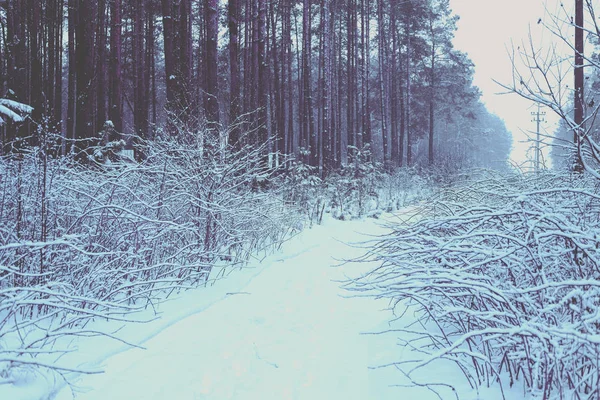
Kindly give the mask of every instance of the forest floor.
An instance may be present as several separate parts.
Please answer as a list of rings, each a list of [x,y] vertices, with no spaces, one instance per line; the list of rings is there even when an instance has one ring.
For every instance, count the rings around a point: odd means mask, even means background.
[[[153,399],[248,399],[328,399],[333,400],[440,399],[478,399],[493,400],[503,398],[499,387],[472,389],[458,368],[452,363],[431,364],[425,373],[412,377],[421,382],[435,382],[437,394],[428,388],[411,385],[395,367],[375,368],[395,361],[414,357],[416,353],[395,343],[397,333],[374,335],[368,333],[386,330],[391,316],[386,302],[364,297],[348,297],[349,293],[340,287],[340,281],[360,274],[374,265],[365,263],[340,264],[340,260],[360,256],[366,250],[348,244],[368,240],[369,236],[385,233],[385,229],[374,220],[343,222],[328,219],[324,225],[305,230],[282,246],[282,250],[251,267],[233,273],[208,288],[189,291],[173,297],[160,308],[162,319],[122,330],[121,335],[145,348],[110,347],[105,338],[83,339],[77,356],[88,365],[99,365],[106,373],[71,378],[72,386],[63,386],[53,398],[60,400]],[[505,394],[507,399],[524,398],[523,393],[518,391]],[[453,385],[458,390],[454,393],[445,384]]]

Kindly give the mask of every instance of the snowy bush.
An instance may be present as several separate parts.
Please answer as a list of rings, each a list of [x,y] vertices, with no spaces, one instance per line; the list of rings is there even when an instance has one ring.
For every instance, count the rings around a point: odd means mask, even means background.
[[[379,190],[382,186],[385,175],[382,165],[372,160],[371,153],[368,145],[361,149],[349,145],[349,150],[352,154],[352,162],[348,165],[343,167],[328,179],[332,211],[335,217],[343,220],[366,216],[372,211],[380,209],[379,198]]]
[[[372,160],[369,145],[359,151],[352,146],[353,158],[351,163],[331,172],[322,180],[318,175],[318,169],[307,165],[301,161],[295,161],[291,163],[281,183],[286,193],[288,201],[298,207],[308,219],[310,224],[320,224],[324,213],[329,213],[335,218],[341,220],[351,220],[356,218],[369,217],[377,218],[384,211],[391,212],[423,200],[432,194],[436,186],[432,179],[420,176],[415,169],[402,168],[386,172],[381,164]]]
[[[0,378],[11,368],[30,364],[63,370],[71,368],[56,362],[60,355],[70,351],[66,338],[111,333],[86,330],[85,326],[94,319],[128,321],[135,318],[128,315],[155,303],[174,291],[195,287],[222,277],[227,266],[241,265],[251,258],[280,245],[296,224],[294,212],[290,213],[278,192],[259,193],[252,187],[256,177],[271,174],[264,165],[261,149],[248,149],[238,152],[227,151],[192,134],[180,134],[178,139],[157,140],[143,144],[144,161],[140,163],[128,162],[82,166],[67,158],[49,158],[38,147],[15,157],[0,158]]]
[[[404,345],[422,354],[421,359],[403,360],[395,364],[410,377],[435,360],[446,359],[457,363],[473,387],[498,381],[512,385],[520,381],[535,397],[547,399],[584,399],[600,397],[600,197],[598,183],[581,176],[562,176],[548,173],[529,177],[478,176],[478,180],[454,185],[418,211],[422,219],[415,223],[394,225],[390,234],[380,239],[363,260],[377,261],[379,266],[359,279],[349,283],[349,288],[362,293],[389,299],[395,315],[396,324],[411,313],[417,319],[390,331],[403,333]]]
[[[426,199],[432,196],[437,187],[430,177],[421,175],[411,168],[400,168],[391,173],[383,175],[382,183],[378,189],[380,205],[385,211],[390,212],[409,206]]]
[[[286,198],[289,203],[295,205],[306,217],[310,225],[316,224],[320,224],[322,219],[324,210],[326,206],[326,187],[322,179],[317,176],[317,169],[299,160],[291,162],[287,172],[283,178],[281,183],[286,193]]]

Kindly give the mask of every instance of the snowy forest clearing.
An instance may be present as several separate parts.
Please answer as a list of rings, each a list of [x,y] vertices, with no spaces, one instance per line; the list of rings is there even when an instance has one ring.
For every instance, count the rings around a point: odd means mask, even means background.
[[[284,245],[283,251],[268,258],[260,266],[234,273],[227,279],[209,288],[187,293],[165,306],[181,317],[172,319],[166,312],[164,319],[173,323],[155,322],[166,329],[142,343],[146,350],[134,349],[112,356],[104,362],[106,374],[86,376],[76,383],[77,399],[358,399],[385,399],[398,398],[438,399],[437,395],[423,387],[392,387],[404,383],[401,373],[392,368],[369,368],[415,356],[408,349],[396,346],[395,335],[362,335],[389,329],[387,303],[369,298],[349,298],[337,281],[359,274],[373,264],[348,264],[334,268],[340,258],[359,257],[365,249],[349,247],[346,243],[366,240],[365,234],[378,234],[385,231],[372,220],[347,222],[327,220],[325,225],[304,232]],[[456,385],[461,399],[502,399],[497,386],[478,395],[467,384],[459,369],[452,364],[433,364],[422,377],[423,381]],[[443,399],[455,398],[449,388],[435,387]],[[72,391],[66,388],[55,398],[61,400],[72,399]],[[146,336],[154,329],[151,325],[135,326]],[[106,347],[95,345],[96,359],[102,359]],[[507,398],[522,398],[522,394]]]

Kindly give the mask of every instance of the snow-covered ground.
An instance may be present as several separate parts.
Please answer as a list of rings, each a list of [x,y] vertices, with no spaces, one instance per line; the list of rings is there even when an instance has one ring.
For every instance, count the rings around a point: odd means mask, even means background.
[[[71,363],[78,358],[83,367],[99,366],[106,373],[73,378],[74,387],[64,386],[54,398],[59,400],[156,399],[344,399],[455,399],[455,394],[445,386],[437,386],[440,397],[427,388],[397,386],[408,383],[395,368],[371,368],[415,356],[411,351],[396,345],[395,334],[373,335],[362,334],[387,329],[390,313],[385,310],[387,304],[370,298],[348,298],[348,293],[339,288],[339,281],[358,274],[370,266],[365,264],[338,265],[340,259],[358,257],[364,250],[346,244],[367,239],[365,235],[381,233],[385,230],[372,220],[348,222],[326,220],[325,225],[306,230],[284,245],[281,252],[250,268],[230,274],[229,278],[217,282],[214,286],[184,293],[160,307],[162,318],[147,324],[127,326],[119,335],[146,348],[133,350],[104,338],[82,339],[77,354],[72,356]],[[419,377],[422,381],[455,385],[461,399],[501,399],[498,387],[478,392],[469,387],[456,366],[437,363]],[[28,394],[26,380],[19,383],[0,385],[0,399],[34,399],[44,386],[32,384]],[[524,398],[517,390],[513,395],[505,394],[507,399]]]

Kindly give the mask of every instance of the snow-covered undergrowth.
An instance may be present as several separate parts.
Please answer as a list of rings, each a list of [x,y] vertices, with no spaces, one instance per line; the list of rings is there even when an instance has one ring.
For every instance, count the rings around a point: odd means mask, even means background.
[[[71,340],[76,337],[106,335],[118,338],[118,334],[90,328],[95,320],[128,322],[136,319],[135,312],[153,306],[171,293],[205,284],[208,278],[218,279],[229,269],[278,247],[297,226],[297,214],[284,204],[283,196],[276,191],[262,192],[255,187],[256,176],[267,176],[260,149],[231,153],[209,148],[192,134],[180,140],[154,141],[144,148],[144,159],[141,163],[125,162],[81,167],[68,158],[50,158],[38,149],[9,158],[0,158],[0,383],[13,382],[23,373],[15,374],[16,370],[49,369],[59,372],[81,369],[61,362],[61,355],[73,351]]]
[[[297,206],[307,218],[310,224],[320,224],[325,213],[329,213],[335,218],[341,220],[359,219],[365,217],[378,217],[383,212],[395,211],[424,199],[432,194],[436,186],[430,176],[420,175],[412,168],[401,168],[390,171],[385,170],[381,164],[374,161],[368,155],[358,152],[352,163],[328,174],[324,179],[319,178],[317,169],[309,166],[300,161],[293,162],[283,179],[288,201]]]
[[[376,240],[373,249],[363,260],[378,261],[379,266],[347,286],[363,295],[372,295],[389,299],[397,321],[406,313],[415,315],[418,322],[392,329],[404,337],[403,344],[421,353],[421,357],[395,364],[409,376],[416,374],[432,362],[443,358],[457,363],[473,386],[494,384],[521,385],[535,397],[547,399],[587,399],[600,397],[600,241],[600,196],[598,182],[578,176],[543,175],[523,177],[505,177],[489,174],[455,185],[418,210],[419,220],[393,224],[393,233]]]

